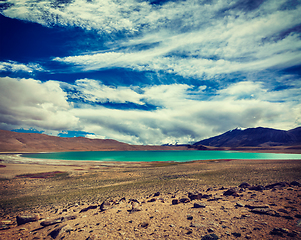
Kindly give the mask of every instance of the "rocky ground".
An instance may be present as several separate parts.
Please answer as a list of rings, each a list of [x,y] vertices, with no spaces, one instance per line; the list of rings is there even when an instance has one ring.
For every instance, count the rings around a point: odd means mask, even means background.
[[[0,239],[133,239],[284,239],[301,239],[301,202],[300,161],[287,162],[277,161],[270,162],[238,161],[222,162],[190,163],[179,165],[126,168],[121,170],[112,168],[108,170],[81,174],[72,177],[68,180],[75,178],[84,182],[88,181],[87,176],[93,176],[94,181],[99,175],[107,174],[105,178],[117,178],[118,174],[125,181],[115,189],[111,188],[100,197],[96,192],[81,192],[87,196],[79,200],[61,199],[51,191],[51,195],[57,196],[57,201],[47,202],[44,197],[45,205],[38,202],[28,207],[14,209],[8,202],[22,206],[16,199],[21,199],[25,201],[26,198],[3,197],[1,215]],[[24,175],[20,178],[1,180],[1,187],[6,188],[13,186],[17,187],[23,182],[28,188],[32,190],[35,184],[44,188],[43,182],[49,184],[57,191],[56,186],[62,179],[53,179],[56,173],[48,174],[42,173],[43,178],[29,178],[37,175]],[[238,181],[249,178],[250,169],[256,170],[257,175],[248,182],[232,185]],[[130,183],[133,179],[143,179],[146,188]],[[160,176],[174,176],[171,180],[162,178],[157,182],[150,182],[151,176],[157,178]],[[93,184],[85,183],[85,187],[94,189]],[[79,167],[72,166],[76,169],[85,170],[83,166]],[[25,196],[30,196],[29,192],[21,192]],[[271,179],[287,180],[271,182]],[[77,185],[78,189],[84,185]],[[126,178],[125,175],[134,177]],[[34,194],[38,199],[39,194]],[[65,188],[66,194],[70,194]]]

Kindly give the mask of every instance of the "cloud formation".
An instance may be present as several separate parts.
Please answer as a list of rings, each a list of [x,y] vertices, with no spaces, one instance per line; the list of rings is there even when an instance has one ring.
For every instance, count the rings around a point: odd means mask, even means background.
[[[285,89],[277,92],[278,99],[275,95],[275,91],[270,91],[264,87],[264,83],[252,82],[242,82],[233,84],[226,88],[219,91],[208,100],[199,101],[199,95],[205,94],[205,88],[195,89],[191,86],[183,84],[161,85],[156,86],[111,88],[97,81],[87,79],[79,80],[72,85],[61,84],[54,81],[42,82],[31,79],[23,79],[1,78],[0,87],[5,90],[5,94],[0,97],[1,124],[27,127],[31,126],[37,129],[51,129],[58,131],[76,129],[82,131],[96,133],[93,137],[104,138],[111,138],[135,144],[146,144],[183,143],[192,142],[238,127],[254,127],[259,126],[280,127],[288,130],[293,124],[300,124],[301,110],[300,100],[296,103],[296,96],[300,95],[300,91]],[[124,103],[151,104],[158,106],[156,110],[118,109],[107,107],[103,103]],[[83,100],[74,107],[73,101],[79,98]],[[71,93],[67,89],[72,89]]]

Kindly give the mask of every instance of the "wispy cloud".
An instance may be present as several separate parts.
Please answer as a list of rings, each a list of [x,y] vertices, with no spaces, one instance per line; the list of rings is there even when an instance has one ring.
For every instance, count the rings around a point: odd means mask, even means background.
[[[38,64],[33,63],[25,64],[20,63],[13,61],[8,61],[6,62],[0,62],[0,72],[10,71],[11,72],[16,72],[21,71],[25,72],[32,73],[35,71],[44,71],[44,69]]]

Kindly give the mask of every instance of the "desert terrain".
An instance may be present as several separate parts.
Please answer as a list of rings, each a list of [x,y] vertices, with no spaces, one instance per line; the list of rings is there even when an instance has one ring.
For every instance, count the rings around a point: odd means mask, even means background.
[[[0,176],[0,218],[1,224],[0,239],[195,239],[301,239],[301,160],[257,160],[199,161],[184,163],[163,162],[143,163],[116,163],[57,161],[42,161],[34,160],[27,162],[1,155]]]

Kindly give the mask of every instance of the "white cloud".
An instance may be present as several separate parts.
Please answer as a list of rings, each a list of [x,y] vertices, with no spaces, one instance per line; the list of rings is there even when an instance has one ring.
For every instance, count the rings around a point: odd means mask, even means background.
[[[30,63],[26,65],[27,64],[18,63],[14,61],[10,61],[6,62],[0,62],[0,71],[7,71],[16,72],[21,71],[31,73],[35,71],[44,71],[44,69],[38,64]]]
[[[0,101],[1,123],[8,125],[16,125],[24,127],[31,127],[55,130],[75,128],[78,121],[77,117],[73,116],[68,112],[71,107],[70,105],[66,100],[66,93],[62,91],[58,82],[52,81],[42,82],[32,79],[18,79],[8,77],[0,78],[0,90],[1,88]]]

